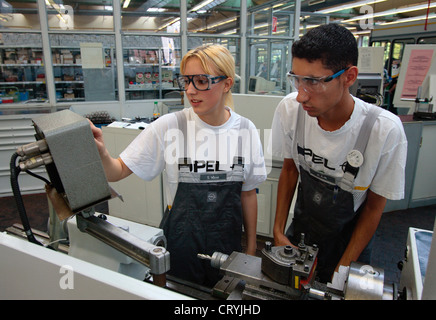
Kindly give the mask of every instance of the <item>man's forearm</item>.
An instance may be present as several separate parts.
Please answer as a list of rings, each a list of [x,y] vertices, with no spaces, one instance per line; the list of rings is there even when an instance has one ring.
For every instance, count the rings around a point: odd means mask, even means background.
[[[243,218],[247,249],[246,248],[246,253],[251,255],[255,255],[257,246],[257,210],[257,198],[256,189],[248,191],[243,191],[241,195],[241,201],[243,213]]]
[[[284,245],[290,243],[284,234],[287,221],[292,200],[295,192],[296,186],[298,179],[298,172],[293,161],[289,159],[285,159],[279,179],[277,195],[276,213],[275,218],[273,231],[274,235],[275,245]]]
[[[369,242],[376,231],[380,221],[386,202],[386,198],[369,191],[366,203],[357,222],[350,240],[344,253],[337,266],[336,271],[340,265],[349,266],[352,261],[356,261]]]

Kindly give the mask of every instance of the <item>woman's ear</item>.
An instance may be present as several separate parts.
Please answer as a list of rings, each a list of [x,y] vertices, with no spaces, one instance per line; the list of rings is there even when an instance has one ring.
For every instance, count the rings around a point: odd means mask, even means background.
[[[226,93],[230,91],[233,86],[234,82],[233,78],[232,78],[229,77],[224,80],[225,82],[224,92]]]

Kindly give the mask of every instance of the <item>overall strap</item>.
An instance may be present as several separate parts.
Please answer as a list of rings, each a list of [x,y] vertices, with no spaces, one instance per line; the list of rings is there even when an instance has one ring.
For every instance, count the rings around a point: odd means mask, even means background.
[[[181,137],[179,134],[179,145],[180,155],[179,159],[184,159],[185,163],[187,163],[187,119],[184,111],[182,110],[174,113],[176,117],[178,126],[178,130],[182,133]]]
[[[369,109],[369,112],[365,119],[365,120],[360,130],[354,149],[360,151],[364,155],[371,131],[376,120],[383,110],[382,108],[378,107],[374,107]]]
[[[238,150],[237,155],[238,157],[242,157],[243,155],[243,145],[242,147],[243,141],[242,143],[244,133],[244,129],[248,130],[249,128],[249,122],[247,118],[241,116],[240,126],[240,134],[241,132],[243,133],[238,135]]]
[[[344,190],[351,192],[354,188],[354,181],[359,171],[360,166],[364,163],[364,155],[373,126],[376,120],[383,110],[382,108],[374,106],[370,108],[368,113],[361,128],[353,150],[351,150],[347,156],[347,162],[346,162],[344,175],[338,185]],[[354,161],[356,162],[350,165],[350,159],[348,159],[349,156],[354,157],[361,158]]]

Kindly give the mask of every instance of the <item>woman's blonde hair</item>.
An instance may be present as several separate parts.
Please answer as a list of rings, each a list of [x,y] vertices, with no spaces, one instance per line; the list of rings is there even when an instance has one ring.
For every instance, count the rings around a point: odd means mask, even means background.
[[[232,79],[234,84],[236,75],[235,72],[235,61],[229,50],[223,46],[216,44],[210,45],[203,45],[189,51],[182,59],[180,66],[181,74],[184,74],[187,61],[194,56],[199,59],[204,70],[207,74],[216,75],[223,75]],[[233,109],[233,100],[231,90],[229,90],[225,98],[225,105],[226,105]]]

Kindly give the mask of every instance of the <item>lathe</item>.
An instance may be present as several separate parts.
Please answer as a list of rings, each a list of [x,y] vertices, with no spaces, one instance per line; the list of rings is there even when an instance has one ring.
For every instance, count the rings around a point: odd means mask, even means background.
[[[266,242],[260,257],[234,252],[228,256],[217,251],[210,256],[199,252],[197,258],[210,260],[211,266],[220,269],[223,278],[212,288],[206,288],[166,275],[171,267],[165,237],[160,229],[109,216],[100,215],[93,210],[94,205],[119,195],[108,186],[88,121],[77,114],[65,110],[34,119],[36,142],[19,148],[11,160],[11,182],[27,241],[4,233],[0,235],[0,256],[9,258],[0,260],[0,299],[20,299],[27,298],[68,299],[140,298],[151,299],[210,299],[233,300],[255,299],[330,300],[353,300],[360,299],[383,300],[410,299],[435,299],[435,274],[429,271],[436,269],[436,247],[431,231],[413,229],[409,235],[402,279],[399,286],[384,283],[384,271],[379,268],[354,262],[348,267],[342,267],[335,274],[331,283],[323,284],[316,281],[317,256],[319,249],[316,245],[306,245],[303,233],[299,245],[274,247],[271,242]],[[68,239],[69,249],[67,254],[55,250],[55,246],[41,242],[34,234],[28,222],[18,183],[19,171],[28,171],[38,165],[44,165],[50,178],[48,194],[51,201],[61,203],[54,219],[58,219],[62,232],[56,234],[49,242],[58,242],[62,236]],[[427,250],[416,249],[424,240]],[[71,280],[70,286],[61,284]],[[25,282],[26,290],[22,289]],[[40,289],[43,285],[43,295]]]

